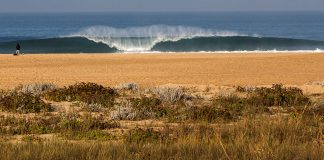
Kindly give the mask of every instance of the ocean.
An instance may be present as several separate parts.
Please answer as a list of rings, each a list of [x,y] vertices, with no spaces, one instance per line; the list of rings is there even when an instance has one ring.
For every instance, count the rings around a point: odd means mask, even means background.
[[[269,51],[315,51],[324,50],[324,12],[213,12],[193,13],[175,12],[169,13],[157,12],[151,13],[147,12],[143,13],[119,13],[30,13],[26,14],[0,13],[0,53],[14,53],[16,43],[19,42],[24,53],[127,53],[135,52],[137,53],[152,52],[196,52]]]

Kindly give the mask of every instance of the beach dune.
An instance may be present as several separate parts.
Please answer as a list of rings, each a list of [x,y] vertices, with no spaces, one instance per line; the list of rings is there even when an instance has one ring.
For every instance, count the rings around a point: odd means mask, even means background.
[[[183,53],[173,54],[165,53],[163,54],[38,54],[18,56],[6,55],[0,55],[0,88],[11,88],[21,84],[25,84],[37,82],[51,82],[61,86],[72,84],[79,82],[93,82],[109,86],[117,85],[121,83],[132,82],[136,83],[142,86],[152,86],[166,84],[170,83],[174,84],[195,85],[217,85],[221,86],[228,85],[269,85],[279,83],[290,85],[301,85],[311,82],[324,80],[324,54],[320,53],[280,53],[276,54],[272,53],[239,53],[235,54],[203,53]]]

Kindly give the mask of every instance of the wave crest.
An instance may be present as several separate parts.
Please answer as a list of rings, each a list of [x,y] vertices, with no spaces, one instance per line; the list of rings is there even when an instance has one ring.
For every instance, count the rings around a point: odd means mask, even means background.
[[[157,44],[161,42],[171,41],[173,42],[178,41],[184,39],[191,39],[197,37],[218,37],[241,36],[247,36],[236,32],[226,31],[214,31],[209,29],[205,29],[196,27],[176,26],[157,25],[150,26],[137,27],[123,28],[115,28],[107,26],[95,26],[84,29],[69,36],[74,37],[83,37],[98,43],[100,42],[105,44],[110,47],[115,48],[121,51],[132,52],[145,51],[149,51]]]

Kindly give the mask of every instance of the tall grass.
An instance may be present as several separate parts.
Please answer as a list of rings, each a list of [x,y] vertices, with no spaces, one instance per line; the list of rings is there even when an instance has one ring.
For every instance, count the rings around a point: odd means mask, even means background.
[[[83,142],[81,141],[77,143],[64,141],[48,141],[37,143],[21,143],[17,144],[7,143],[0,143],[0,159],[136,159],[198,159],[202,159],[206,160],[211,159],[316,159],[321,160],[324,156],[324,146],[319,142],[324,127],[320,124],[319,117],[298,115],[294,117],[277,117],[270,121],[271,117],[266,117],[255,119],[252,117],[231,125],[222,125],[215,127],[203,124],[193,125],[181,125],[175,128],[165,127],[161,130],[155,131],[151,129],[135,129],[125,135],[125,141],[113,142]]]
[[[0,159],[114,159],[175,159],[204,160],[217,159],[323,159],[324,155],[323,122],[324,124],[322,96],[312,97],[305,96],[299,88],[286,88],[281,85],[275,85],[270,88],[236,88],[239,93],[226,96],[220,96],[208,99],[190,97],[185,94],[183,88],[158,88],[150,94],[145,94],[128,90],[127,86],[121,90],[116,90],[91,83],[79,83],[63,88],[56,88],[41,92],[41,94],[19,90],[0,92],[0,107],[1,111],[0,122]],[[49,105],[42,100],[43,98],[54,101],[77,101],[74,111],[48,112],[45,107]],[[34,114],[14,114],[22,105],[25,113],[36,113]],[[55,140],[46,140],[45,134],[55,135]],[[187,105],[188,100],[193,103]]]

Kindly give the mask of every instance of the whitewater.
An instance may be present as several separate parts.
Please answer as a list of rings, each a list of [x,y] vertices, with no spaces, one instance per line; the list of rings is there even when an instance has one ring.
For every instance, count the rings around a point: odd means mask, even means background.
[[[110,47],[115,48],[121,51],[130,52],[144,52],[151,51],[154,46],[159,43],[164,42],[174,42],[185,39],[190,39],[198,37],[225,37],[244,36],[248,35],[241,34],[231,31],[216,31],[209,29],[205,29],[197,27],[179,26],[155,25],[150,26],[135,27],[125,28],[115,28],[107,26],[96,26],[87,28],[80,31],[72,34],[67,37],[83,37],[98,43],[104,43]]]

